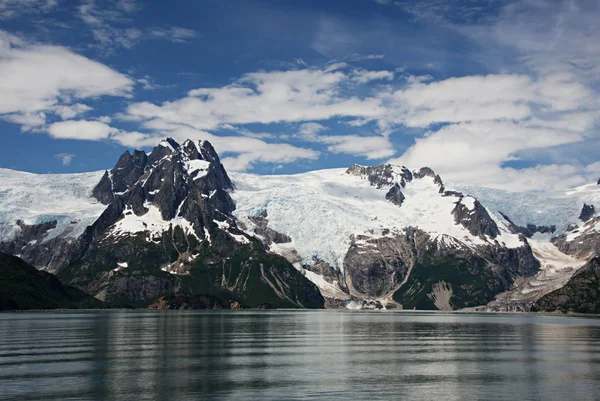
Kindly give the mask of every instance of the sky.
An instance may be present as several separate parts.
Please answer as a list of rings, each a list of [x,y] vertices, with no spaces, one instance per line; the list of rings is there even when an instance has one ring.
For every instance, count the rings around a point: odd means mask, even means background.
[[[339,0],[175,0],[167,2],[126,0],[0,0],[0,167],[39,173],[69,173],[110,169],[125,149],[151,150],[162,138],[210,140],[228,170],[268,174],[287,174],[327,168],[396,163],[415,169],[429,165],[447,181],[515,191],[554,191],[597,181],[600,176],[600,96],[600,1],[482,0],[449,1]]]

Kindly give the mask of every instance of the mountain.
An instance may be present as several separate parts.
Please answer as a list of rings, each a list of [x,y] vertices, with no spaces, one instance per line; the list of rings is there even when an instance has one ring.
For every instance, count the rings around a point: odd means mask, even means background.
[[[90,308],[103,308],[104,304],[78,289],[62,285],[60,281],[52,274],[38,270],[21,259],[4,253],[0,253],[0,310],[52,309],[63,308],[67,309]]]
[[[38,268],[56,273],[61,280],[103,301],[164,308],[197,307],[317,307],[518,310],[528,310],[539,299],[565,285],[596,252],[596,210],[590,206],[600,200],[598,187],[585,186],[551,198],[475,187],[450,186],[430,168],[413,169],[388,164],[316,171],[302,174],[271,176],[226,172],[212,146],[206,141],[178,143],[168,138],[150,152],[125,152],[110,171],[72,175],[34,175],[0,169],[0,207],[0,251],[18,255]],[[36,182],[36,189],[27,185],[27,181]]]
[[[600,216],[596,216],[596,211],[593,205],[584,203],[577,222],[570,225],[565,233],[552,239],[552,243],[562,252],[580,260],[590,261],[575,272],[565,284],[539,298],[532,307],[532,310],[552,312],[556,311],[586,313],[600,313],[600,232]]]
[[[411,171],[405,167],[386,165],[367,167],[354,165],[348,169],[325,170],[289,176],[259,176],[248,174],[233,174],[235,189],[232,196],[237,206],[235,216],[260,238],[265,226],[286,236],[288,241],[278,243],[265,238],[265,244],[272,252],[285,256],[319,286],[324,296],[332,300],[355,300],[354,304],[426,309],[456,309],[485,304],[493,300],[495,295],[510,289],[515,277],[534,275],[540,267],[525,238],[511,232],[510,228],[473,198],[445,187],[440,177],[428,168]]]
[[[587,313],[600,313],[600,257],[594,257],[584,266],[562,287],[540,298],[531,309],[537,311],[553,312],[557,311],[564,312]]]
[[[232,215],[235,205],[228,192],[233,189],[228,176],[210,143],[187,141],[181,145],[172,140],[165,140],[149,154],[139,151],[124,153],[112,170],[106,171],[91,192],[104,209],[94,222],[76,239],[63,237],[63,242],[70,245],[59,266],[51,265],[61,280],[104,301],[144,306],[164,295],[177,293],[212,295],[253,307],[261,306],[318,308],[323,306],[323,299],[317,288],[282,257],[266,252],[261,242],[243,232]],[[43,236],[51,232],[54,222],[30,226],[38,237],[25,246],[28,255],[46,247]],[[22,235],[20,231],[12,241],[5,241],[4,248],[13,247],[14,251],[21,253]]]

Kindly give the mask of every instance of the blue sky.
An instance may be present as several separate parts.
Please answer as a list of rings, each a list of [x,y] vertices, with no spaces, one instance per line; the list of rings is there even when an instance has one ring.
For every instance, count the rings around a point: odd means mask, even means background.
[[[599,3],[595,1],[468,1],[320,0],[247,0],[146,2],[131,0],[0,0],[0,167],[43,173],[92,171],[111,167],[125,149],[150,149],[164,137],[208,139],[215,145],[228,169],[267,174],[292,173],[324,168],[392,162],[418,168],[428,164],[449,181],[520,191],[560,189],[597,180],[600,173],[598,150],[600,52]]]

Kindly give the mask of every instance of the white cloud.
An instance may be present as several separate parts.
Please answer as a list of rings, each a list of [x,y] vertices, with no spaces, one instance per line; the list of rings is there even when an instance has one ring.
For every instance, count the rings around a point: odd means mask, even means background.
[[[35,14],[46,13],[56,8],[58,4],[58,0],[0,0],[0,20],[5,19],[10,19],[18,17],[24,14]]]
[[[173,26],[165,28],[152,28],[149,32],[150,36],[156,38],[169,40],[175,43],[184,43],[199,36],[198,32],[194,30],[186,28]]]
[[[30,131],[36,128],[45,124],[46,118],[46,114],[43,112],[32,113],[28,112],[26,113],[20,113],[6,114],[1,116],[2,119],[6,121],[20,125],[22,131]]]
[[[394,73],[386,70],[376,71],[358,70],[354,70],[351,79],[361,84],[363,84],[375,80],[393,80],[394,76]]]
[[[59,105],[55,107],[51,110],[63,120],[71,119],[89,111],[93,109],[89,106],[84,104],[78,103],[71,105]]]
[[[130,104],[124,117],[130,120],[142,122],[145,128],[162,129],[178,125],[185,125],[204,130],[216,129],[223,124],[236,124],[288,122],[298,122],[310,120],[324,120],[334,117],[347,116],[373,118],[383,114],[379,99],[342,96],[340,92],[342,87],[350,81],[350,76],[340,71],[330,71],[315,69],[248,73],[234,84],[218,88],[201,88],[190,91],[187,97],[178,100],[157,105],[146,102]]]
[[[71,162],[74,157],[76,157],[75,155],[67,153],[60,153],[54,155],[57,159],[61,160],[63,166],[67,166],[70,165]]]
[[[388,137],[382,136],[339,135],[322,135],[321,133],[328,128],[318,123],[310,122],[302,124],[299,128],[297,137],[305,141],[309,142],[325,144],[329,152],[334,153],[340,153],[358,156],[363,156],[371,160],[389,157],[395,154],[394,145],[389,141]]]
[[[577,81],[574,77],[567,74],[546,76],[537,80],[525,75],[492,75],[483,76],[470,76],[426,83],[414,80],[405,88],[390,94],[383,94],[385,101],[390,107],[389,120],[409,126],[426,127],[433,123],[445,122],[454,123],[470,121],[511,120],[522,120],[532,116],[535,108],[537,115],[541,112],[555,112],[574,111],[593,108],[596,103],[593,92]]]
[[[381,136],[338,135],[333,135],[329,136],[323,136],[319,138],[319,142],[323,143],[328,145],[327,150],[333,153],[340,153],[366,157],[367,159],[374,160],[393,156],[395,153],[394,147],[387,137]]]
[[[518,150],[544,148],[577,142],[583,140],[585,131],[566,131],[549,127],[532,127],[525,123],[491,121],[487,122],[452,124],[417,140],[401,157],[390,162],[416,168],[427,166],[431,167],[446,179],[451,181],[512,190],[524,190],[528,184],[531,190],[549,189],[548,180],[530,181],[523,178],[536,174],[553,171],[542,166],[523,172],[523,177],[517,174],[519,170],[503,167],[503,163],[516,159],[514,155]],[[559,181],[554,177],[556,181],[550,186],[554,187],[566,184],[565,180]],[[561,171],[566,173],[572,171],[563,166]]]
[[[117,0],[116,5],[117,9],[119,9],[127,13],[132,13],[137,11],[142,7],[138,4],[137,0]]]
[[[52,113],[64,118],[72,118],[91,109],[88,105],[72,102],[102,96],[129,96],[133,83],[128,77],[100,63],[76,54],[65,48],[56,46],[28,45],[0,31],[0,105],[0,117],[29,126],[42,125],[47,114]]]
[[[168,136],[172,137],[179,141],[190,139],[196,140],[201,139],[210,141],[220,155],[224,155],[223,162],[227,169],[238,171],[244,171],[250,169],[255,163],[273,163],[277,164],[294,162],[300,160],[314,160],[318,158],[319,152],[313,150],[280,143],[268,143],[262,140],[255,138],[235,136],[219,136],[211,134],[207,132],[187,127],[179,127],[168,132]],[[157,136],[153,136],[146,140],[147,145],[155,145],[157,142]]]
[[[95,121],[78,120],[76,121],[64,121],[51,124],[46,131],[54,138],[61,139],[99,140],[103,139],[107,139],[119,133],[119,130],[101,122]]]
[[[119,0],[114,4],[102,7],[98,7],[95,0],[87,0],[78,7],[78,17],[88,25],[94,38],[102,48],[108,51],[120,46],[130,49],[141,41],[147,39],[161,39],[179,43],[186,42],[199,36],[198,32],[191,29],[176,26],[158,27],[153,27],[143,30],[133,26],[131,15],[141,9],[141,5],[135,0]]]

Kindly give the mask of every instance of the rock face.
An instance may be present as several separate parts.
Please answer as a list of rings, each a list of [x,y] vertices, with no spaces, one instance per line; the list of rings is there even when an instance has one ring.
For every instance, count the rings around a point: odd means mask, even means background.
[[[579,217],[581,221],[568,227],[567,232],[559,236],[552,239],[552,243],[565,254],[572,255],[579,258],[584,258],[588,259],[596,255],[600,255],[600,232],[596,231],[596,227],[600,222],[600,216],[595,216],[595,208],[591,205],[584,204]]]
[[[530,239],[535,233],[547,234],[548,233],[554,233],[556,230],[556,226],[552,225],[551,226],[528,224],[524,227],[516,225],[508,216],[501,212],[499,212],[502,216],[509,224],[509,226],[514,233],[521,234]]]
[[[181,145],[172,140],[165,140],[149,154],[137,151],[132,154],[125,152],[113,169],[105,174],[94,190],[94,197],[108,205],[98,220],[78,239],[79,258],[59,270],[59,278],[103,300],[141,306],[163,295],[178,292],[193,294],[222,295],[251,307],[269,304],[275,307],[297,307],[318,308],[323,306],[323,300],[317,288],[283,258],[266,252],[261,242],[243,232],[232,215],[235,205],[228,192],[234,188],[213,147],[206,141],[195,142],[187,141]],[[286,240],[275,235],[275,240]]]
[[[469,197],[461,197],[460,201],[456,203],[456,207],[452,212],[455,218],[456,223],[462,225],[469,230],[470,233],[481,238],[488,236],[495,239],[500,233],[498,227],[485,208],[476,199]]]
[[[390,189],[385,196],[386,199],[395,204],[399,206],[401,206],[405,198],[404,194],[401,192],[401,188],[399,184],[394,184]]]
[[[593,205],[590,205],[584,204],[581,212],[579,216],[579,219],[584,222],[588,221],[591,217],[593,217],[595,213],[595,209]]]
[[[53,275],[47,272],[39,271],[19,258],[0,252],[0,310],[52,309],[61,308],[69,309],[106,307],[101,302],[74,288],[62,285],[60,281]]]
[[[155,310],[190,310],[209,309],[213,310],[230,309],[244,309],[237,301],[228,302],[216,297],[208,295],[192,295],[179,293],[175,293],[170,295],[160,297],[156,302],[148,306],[148,309]]]
[[[562,312],[587,313],[600,313],[600,257],[594,257],[573,276],[564,287],[550,293],[538,300],[532,308],[533,311],[540,311],[551,312],[558,311]]]
[[[440,289],[446,289],[447,298],[444,303],[444,308],[458,309],[485,304],[493,300],[495,295],[511,288],[515,277],[531,276],[539,270],[539,263],[533,256],[528,246],[512,249],[499,246],[483,247],[475,251],[449,236],[433,239],[420,229],[410,228],[400,235],[391,235],[383,238],[371,239],[359,236],[348,252],[345,262],[347,285],[353,295],[363,299],[374,298],[392,299],[406,309],[439,309],[440,301]]]
[[[32,225],[28,225],[20,220],[16,222],[20,229],[11,241],[0,242],[0,252],[17,255],[29,263],[35,266],[41,266],[50,272],[55,272],[63,266],[68,264],[80,255],[80,243],[74,238],[55,237],[46,241],[46,237],[56,226],[56,221],[52,221],[44,223]]]
[[[263,238],[267,245],[271,245],[273,243],[278,244],[287,243],[291,242],[291,238],[283,233],[280,233],[268,227],[268,215],[266,210],[264,210],[257,216],[250,217],[250,219],[256,226],[254,229],[254,233]]]
[[[406,183],[412,181],[413,175],[410,170],[404,167],[394,166],[386,164],[375,166],[361,166],[356,164],[347,169],[346,173],[352,175],[362,177],[366,177],[370,184],[379,188],[386,186],[392,186],[398,182],[404,188]]]

